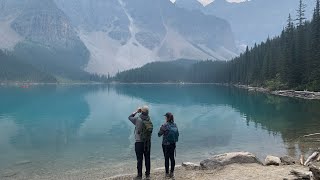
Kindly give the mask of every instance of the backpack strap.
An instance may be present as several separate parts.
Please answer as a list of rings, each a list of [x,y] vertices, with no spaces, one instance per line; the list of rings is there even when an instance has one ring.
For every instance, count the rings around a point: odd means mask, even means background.
[[[137,129],[136,125],[135,127],[134,134],[136,133]],[[137,116],[137,120],[143,120],[138,116]]]

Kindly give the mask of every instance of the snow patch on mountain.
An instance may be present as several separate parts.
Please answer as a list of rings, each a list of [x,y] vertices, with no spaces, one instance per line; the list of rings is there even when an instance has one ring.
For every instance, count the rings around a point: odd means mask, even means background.
[[[154,52],[151,51],[134,42],[136,40],[130,40],[127,44],[123,45],[120,44],[119,41],[114,40],[107,36],[105,32],[100,31],[96,32],[84,32],[78,33],[81,39],[89,50],[91,55],[89,62],[85,70],[89,72],[103,74],[114,74],[120,71],[141,66],[141,64],[144,64],[156,59]]]
[[[11,50],[13,50],[15,46],[15,45],[24,40],[24,38],[22,37],[16,32],[11,28],[11,24],[14,19],[0,19],[0,49]]]
[[[80,31],[79,36],[91,53],[89,62],[85,70],[92,73],[105,74],[114,74],[120,71],[127,70],[127,69],[139,67],[144,64],[155,61],[163,61],[184,58],[188,58],[202,60],[208,59],[215,60],[227,60],[226,57],[232,58],[237,55],[223,47],[219,48],[215,51],[203,45],[195,45],[188,41],[181,35],[173,29],[169,27],[165,37],[162,42],[161,45],[151,50],[141,45],[135,38],[135,36],[131,36],[131,39],[124,45],[120,42],[109,37],[106,32],[100,31],[92,32]]]

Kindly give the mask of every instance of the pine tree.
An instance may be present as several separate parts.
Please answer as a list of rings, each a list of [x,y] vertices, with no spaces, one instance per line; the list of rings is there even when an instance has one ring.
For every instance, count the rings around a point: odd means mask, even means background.
[[[299,0],[299,7],[297,10],[297,20],[296,18],[297,24],[297,32],[295,44],[295,56],[293,62],[293,78],[295,86],[302,84],[305,79],[304,74],[306,70],[306,66],[305,61],[307,49],[306,48],[306,42],[305,35],[306,31],[305,22],[306,18],[305,17],[305,10],[306,6],[303,2],[303,0]]]
[[[303,3],[303,0],[299,0],[299,8],[295,11],[297,11],[297,17],[296,22],[297,20],[297,26],[302,26],[304,24],[305,20],[306,20],[305,15],[306,4]]]

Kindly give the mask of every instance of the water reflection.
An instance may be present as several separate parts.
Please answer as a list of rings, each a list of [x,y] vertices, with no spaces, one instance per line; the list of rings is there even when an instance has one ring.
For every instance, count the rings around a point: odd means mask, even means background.
[[[320,101],[312,101],[262,94],[234,88],[210,85],[136,85],[130,89],[125,85],[115,86],[117,93],[143,99],[148,102],[152,103],[167,104],[173,104],[177,103],[185,105],[189,103],[203,105],[223,105],[232,107],[241,113],[246,119],[248,127],[252,121],[255,127],[261,126],[261,128],[265,129],[274,135],[280,134],[287,146],[288,155],[297,156],[299,152],[306,153],[320,145],[318,141],[310,139],[301,138],[303,135],[318,132],[320,125]],[[148,93],[140,93],[142,90]]]
[[[36,87],[28,89],[22,89],[13,87],[9,88],[0,88],[1,101],[0,102],[0,118],[0,124],[6,123],[8,116],[15,130],[15,134],[6,133],[9,143],[0,147],[5,155],[0,154],[0,167],[15,164],[20,161],[27,159],[35,162],[46,161],[60,157],[62,157],[66,149],[71,146],[73,141],[77,135],[77,131],[89,113],[89,108],[83,96],[89,90],[86,88],[45,86],[43,87]],[[2,132],[6,132],[6,127],[0,126]],[[4,142],[1,138],[0,144]],[[6,159],[6,161],[1,160]]]

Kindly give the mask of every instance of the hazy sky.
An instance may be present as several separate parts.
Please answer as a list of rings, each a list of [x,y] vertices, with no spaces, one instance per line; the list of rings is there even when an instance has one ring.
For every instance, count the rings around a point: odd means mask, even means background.
[[[197,0],[199,1],[203,4],[206,5],[214,1],[215,0]],[[241,2],[246,0],[226,0],[229,2]],[[175,2],[175,0],[170,0],[173,2]]]

